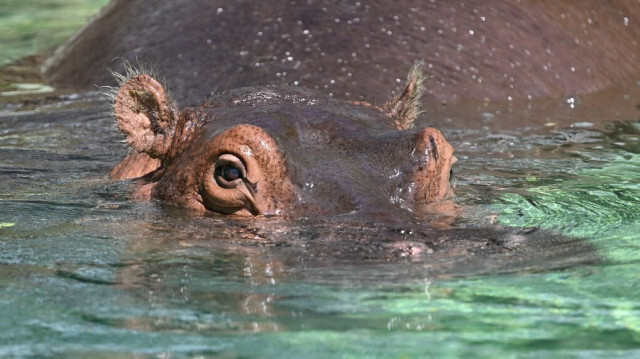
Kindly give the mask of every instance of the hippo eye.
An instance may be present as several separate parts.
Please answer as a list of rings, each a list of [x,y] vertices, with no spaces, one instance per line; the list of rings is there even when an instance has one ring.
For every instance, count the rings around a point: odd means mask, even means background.
[[[452,181],[454,175],[453,168],[451,168],[449,174],[449,181]]]
[[[240,170],[232,166],[225,166],[221,171],[222,176],[225,180],[230,182],[242,178],[242,174]]]
[[[239,185],[246,176],[246,171],[244,163],[237,156],[230,154],[223,154],[218,157],[215,164],[213,176],[216,182],[219,185],[224,188],[233,188]]]

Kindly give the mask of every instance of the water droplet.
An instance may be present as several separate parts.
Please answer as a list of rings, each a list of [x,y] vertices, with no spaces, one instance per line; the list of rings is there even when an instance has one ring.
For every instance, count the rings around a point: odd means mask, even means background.
[[[568,104],[571,109],[573,109],[577,107],[580,103],[580,99],[576,96],[572,96],[565,99],[565,103]]]
[[[586,122],[577,122],[572,124],[571,127],[578,128],[590,128],[594,126],[594,123],[585,121]]]
[[[488,112],[483,112],[481,115],[484,119],[489,121],[494,119],[495,117],[496,116],[492,113]]]

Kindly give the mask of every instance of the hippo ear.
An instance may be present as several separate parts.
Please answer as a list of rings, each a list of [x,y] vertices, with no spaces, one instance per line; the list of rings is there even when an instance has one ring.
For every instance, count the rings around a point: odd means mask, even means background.
[[[173,102],[169,99],[160,83],[148,75],[140,74],[127,79],[115,94],[114,111],[118,128],[125,134],[127,143],[136,150],[147,154],[153,158],[163,159],[168,153],[175,130],[177,119],[177,111]]]
[[[398,129],[404,130],[413,127],[415,120],[422,112],[420,104],[422,95],[425,93],[424,84],[425,76],[423,70],[423,61],[416,61],[410,69],[404,91],[399,95],[388,102],[383,106],[383,111],[392,118],[393,118]]]

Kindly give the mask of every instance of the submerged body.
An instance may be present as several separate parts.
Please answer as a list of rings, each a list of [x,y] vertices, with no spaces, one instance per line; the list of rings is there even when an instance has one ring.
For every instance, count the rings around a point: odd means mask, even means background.
[[[404,88],[400,79],[415,58],[424,58],[426,70],[435,77],[425,94],[439,99],[550,96],[599,90],[636,71],[635,50],[619,44],[630,36],[620,36],[617,43],[594,38],[598,46],[577,46],[564,42],[566,34],[576,34],[576,20],[559,25],[557,6],[567,10],[579,8],[575,20],[590,14],[594,4],[572,3],[541,5],[537,3],[483,2],[450,5],[416,2],[406,8],[384,2],[372,6],[338,3],[323,7],[324,1],[278,5],[252,2],[158,1],[155,12],[148,12],[144,1],[114,1],[93,21],[58,51],[46,64],[43,75],[53,83],[83,86],[108,80],[91,69],[108,67],[113,58],[149,60],[167,77],[172,100],[156,80],[147,75],[135,74],[124,80],[115,96],[115,117],[134,151],[111,172],[113,179],[140,178],[142,183],[135,195],[139,198],[153,198],[197,210],[239,215],[280,215],[303,219],[320,215],[340,216],[354,213],[366,223],[382,222],[393,233],[382,235],[394,243],[392,249],[411,256],[449,242],[454,247],[443,250],[468,257],[477,243],[482,251],[495,245],[501,249],[528,248],[537,256],[544,245],[532,234],[512,237],[509,230],[492,225],[486,234],[475,227],[440,233],[417,217],[448,207],[453,149],[435,128],[410,128],[419,111],[421,85],[412,90],[412,76]],[[602,26],[617,27],[609,20],[620,16],[635,19],[630,7],[610,2]],[[198,107],[179,110],[172,99],[189,106],[212,94],[224,92]],[[528,14],[532,16],[515,23],[503,22],[501,13]],[[461,35],[457,24],[475,24],[473,36]],[[378,34],[380,23],[396,18],[394,28]],[[380,104],[392,93],[398,97],[378,108],[361,100]],[[302,86],[260,87],[279,82]],[[617,66],[611,66],[611,59],[603,54],[615,56]],[[559,252],[556,247],[546,253],[552,257]],[[380,240],[379,232],[365,238]],[[356,100],[345,103],[334,98]],[[540,236],[558,237],[544,232]]]
[[[413,129],[412,124],[419,112],[419,97],[422,92],[422,72],[418,69],[410,74],[405,92],[381,108],[364,104],[339,101],[299,87],[258,87],[233,90],[207,101],[197,108],[189,108],[179,111],[166,95],[161,85],[148,75],[134,75],[125,81],[115,96],[115,112],[119,128],[125,133],[128,142],[137,152],[126,159],[111,172],[114,178],[144,177],[147,182],[138,192],[138,197],[150,197],[194,209],[241,215],[278,215],[305,216],[321,214],[341,214],[355,212],[372,215],[394,212],[423,213],[428,206],[452,195],[450,180],[451,167],[455,161],[453,148],[435,128]]]

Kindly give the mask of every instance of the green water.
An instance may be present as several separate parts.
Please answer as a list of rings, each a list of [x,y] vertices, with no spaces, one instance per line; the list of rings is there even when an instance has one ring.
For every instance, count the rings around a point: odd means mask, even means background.
[[[105,0],[3,0],[0,4],[0,66],[4,65],[28,55],[34,54],[40,51],[46,50],[63,42],[88,20],[92,17],[94,13],[109,1]]]
[[[560,181],[552,185],[532,187],[522,194],[505,194],[494,207],[501,213],[500,219],[502,223],[515,226],[537,226],[555,230],[575,236],[588,238],[599,246],[602,253],[606,253],[607,257],[617,262],[638,262],[640,255],[636,246],[640,232],[640,179],[640,155],[628,153],[614,156],[609,163],[601,168],[576,171],[576,178]]]
[[[365,258],[347,261],[316,257],[306,249],[319,240],[299,235],[306,224],[270,222],[259,225],[212,216],[199,215],[160,204],[127,200],[131,186],[103,177],[126,152],[114,128],[107,101],[99,94],[65,95],[26,106],[4,102],[0,108],[0,346],[0,358],[457,358],[631,358],[640,356],[640,212],[638,208],[640,156],[637,114],[615,118],[576,118],[568,123],[590,121],[606,126],[553,128],[519,133],[491,129],[460,131],[454,128],[443,128],[461,158],[456,168],[458,204],[467,209],[461,222],[469,225],[494,212],[498,222],[512,226],[538,226],[581,238],[596,251],[600,261],[557,270],[544,269],[491,274],[433,273],[433,263],[423,258],[372,261]],[[0,6],[0,27],[6,27],[29,2],[3,2]],[[32,36],[26,36],[8,52],[2,51],[3,62],[29,52]],[[339,237],[328,245],[351,250],[347,239]],[[38,3],[44,16],[58,2]],[[362,233],[362,228],[346,228],[345,234]],[[83,21],[69,13],[78,26]]]

